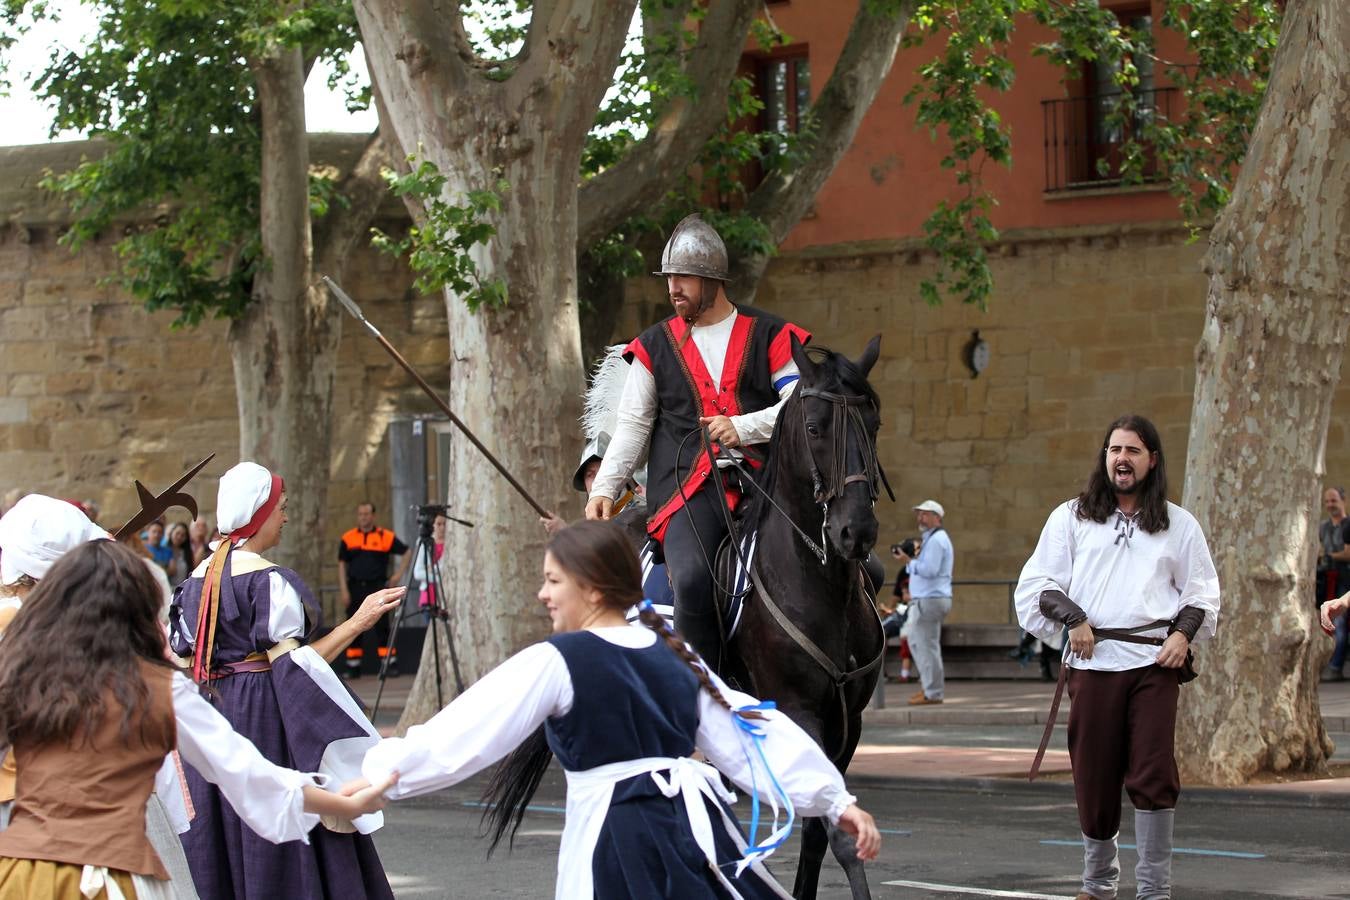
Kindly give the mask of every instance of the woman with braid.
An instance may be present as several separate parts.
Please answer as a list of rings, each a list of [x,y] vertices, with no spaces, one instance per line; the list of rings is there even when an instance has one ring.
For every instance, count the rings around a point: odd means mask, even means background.
[[[721,784],[718,769],[737,785],[805,816],[824,816],[856,838],[860,858],[875,859],[881,839],[871,816],[857,806],[839,774],[814,742],[784,715],[726,687],[646,603],[640,618],[647,629],[626,625],[625,612],[642,599],[640,567],[624,533],[611,522],[587,520],[556,533],[548,544],[539,599],[547,608],[555,635],[506,660],[424,725],[410,729],[405,738],[387,738],[367,753],[357,789],[397,771],[400,779],[385,795],[394,800],[455,785],[510,754],[488,788],[494,847],[509,827],[513,834],[552,754],[560,759],[568,779],[567,818],[560,849],[556,897],[788,898],[761,862],[771,846],[749,847],[727,803],[735,798]],[[690,758],[697,748],[716,769]]]

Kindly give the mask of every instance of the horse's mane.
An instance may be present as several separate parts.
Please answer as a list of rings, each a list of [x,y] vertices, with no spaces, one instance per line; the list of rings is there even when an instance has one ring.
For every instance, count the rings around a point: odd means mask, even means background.
[[[747,506],[743,522],[750,529],[757,530],[768,510],[772,508],[766,497],[773,495],[779,473],[780,461],[795,451],[803,440],[800,429],[784,427],[790,416],[800,417],[801,394],[795,389],[780,410],[769,444],[767,464],[757,480],[763,491],[753,491],[753,498]],[[876,408],[880,407],[879,397],[859,368],[846,356],[821,346],[815,345],[803,349],[817,365],[816,381],[810,386],[826,391],[867,397]],[[799,390],[803,382],[800,379],[797,384]]]

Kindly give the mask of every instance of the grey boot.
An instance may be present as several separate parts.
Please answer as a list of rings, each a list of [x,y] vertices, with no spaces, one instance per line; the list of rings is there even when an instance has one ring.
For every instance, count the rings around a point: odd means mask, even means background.
[[[1082,883],[1083,892],[1098,900],[1115,900],[1117,893],[1120,870],[1118,855],[1118,834],[1111,839],[1101,840],[1091,838],[1084,834],[1084,867]]]
[[[1136,868],[1137,900],[1170,900],[1173,841],[1174,809],[1148,811],[1135,810],[1135,829],[1138,858]]]

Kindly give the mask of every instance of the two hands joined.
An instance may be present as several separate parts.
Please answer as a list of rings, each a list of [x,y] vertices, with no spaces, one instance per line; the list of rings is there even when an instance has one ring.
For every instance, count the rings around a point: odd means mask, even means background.
[[[1180,668],[1185,662],[1189,641],[1184,634],[1178,631],[1168,636],[1162,646],[1157,659],[1157,664],[1164,668]],[[1070,649],[1072,653],[1082,659],[1089,660],[1093,657],[1096,642],[1090,623],[1084,622],[1069,630]]]
[[[398,780],[399,772],[392,772],[389,777],[374,785],[363,778],[346,783],[336,792],[312,786],[304,788],[305,810],[320,815],[351,819],[380,810],[385,806],[384,793]]]

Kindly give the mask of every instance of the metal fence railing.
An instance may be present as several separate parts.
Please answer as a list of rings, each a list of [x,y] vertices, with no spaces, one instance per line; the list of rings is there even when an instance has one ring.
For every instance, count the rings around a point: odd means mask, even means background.
[[[1132,114],[1121,115],[1122,92],[1042,100],[1045,153],[1045,191],[1050,192],[1081,190],[1121,184],[1125,147],[1130,140],[1146,141],[1147,125],[1160,120],[1170,120],[1180,100],[1177,88],[1159,88],[1130,92],[1136,104]],[[1152,146],[1142,143],[1143,160],[1138,173],[1145,182],[1162,180],[1163,175]]]

